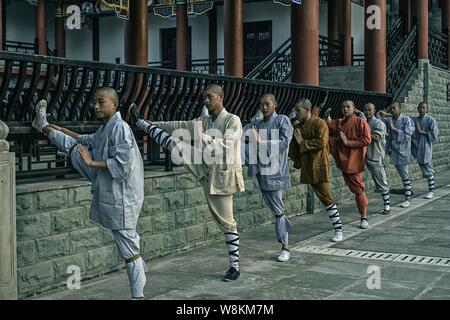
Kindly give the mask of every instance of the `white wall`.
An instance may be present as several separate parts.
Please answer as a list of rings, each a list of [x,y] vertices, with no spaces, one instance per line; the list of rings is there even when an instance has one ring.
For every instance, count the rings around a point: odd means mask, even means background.
[[[250,22],[272,20],[272,50],[278,48],[290,35],[290,7],[276,4],[271,1],[263,2],[244,3],[244,22]],[[7,40],[12,40],[28,42],[33,42],[35,35],[35,7],[24,0],[14,0],[7,8]],[[124,62],[124,21],[115,17],[102,17],[100,21],[100,61],[114,63],[117,56]],[[92,60],[92,32],[86,24],[81,30],[66,30],[66,57],[73,59]],[[208,18],[206,14],[195,18],[190,18],[188,23],[192,30],[192,59],[208,59]],[[160,38],[160,29],[169,28],[174,28],[176,24],[175,20],[164,19],[149,12],[149,61],[161,61]],[[355,53],[364,53],[364,11],[362,7],[352,3],[352,35],[354,39],[354,45]],[[50,48],[54,49],[54,5],[47,3],[47,36]],[[223,4],[217,7],[218,25],[217,41],[218,58],[223,58]],[[327,5],[321,4],[320,9],[320,34],[327,35]]]
[[[36,17],[35,13],[36,7],[31,5],[24,0],[14,0],[7,6],[6,23],[6,40],[34,43],[36,35],[35,31]],[[46,8],[47,38],[50,49],[54,49],[54,12],[53,5],[47,3]]]
[[[100,61],[102,62],[115,63],[116,58],[120,58],[121,63],[124,63],[124,35],[125,21],[112,16],[110,17],[103,17],[99,19],[100,55]],[[87,37],[91,43],[92,41],[92,31]]]

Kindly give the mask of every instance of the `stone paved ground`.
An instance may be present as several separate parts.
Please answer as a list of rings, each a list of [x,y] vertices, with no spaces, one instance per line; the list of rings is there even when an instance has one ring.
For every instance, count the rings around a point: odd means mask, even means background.
[[[354,201],[347,201],[340,204],[346,237],[339,245],[328,242],[332,234],[330,223],[324,212],[292,218],[294,228],[290,235],[291,259],[285,263],[276,262],[275,258],[279,252],[279,246],[275,239],[274,226],[270,224],[241,234],[241,277],[233,283],[221,282],[221,276],[227,268],[227,256],[224,243],[220,241],[173,255],[148,261],[149,271],[145,291],[146,299],[160,300],[255,299],[334,299],[450,299],[450,171],[437,177],[437,190],[434,200],[425,200],[423,196],[427,190],[426,180],[422,179],[414,182],[415,197],[411,208],[403,209],[396,206],[402,199],[402,195],[392,195],[393,211],[390,216],[381,215],[382,201],[378,194],[370,193],[369,221],[372,228],[363,231],[358,228],[359,218]],[[28,299],[129,299],[129,287],[126,274],[124,270],[82,282],[80,290],[57,289]],[[380,284],[380,289],[368,289],[368,283],[374,285]],[[378,283],[375,277],[378,273],[381,277]]]

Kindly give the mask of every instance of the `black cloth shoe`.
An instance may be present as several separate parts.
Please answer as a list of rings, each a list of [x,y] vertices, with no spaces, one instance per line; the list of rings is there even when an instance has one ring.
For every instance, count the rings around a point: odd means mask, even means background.
[[[228,282],[233,281],[239,278],[240,274],[240,273],[236,268],[232,267],[231,266],[225,275],[224,274],[223,281],[224,281]]]
[[[143,119],[143,118],[140,114],[135,103],[132,103],[129,108],[128,112],[130,116],[130,119],[133,125],[137,125],[135,124],[139,121],[138,120]]]

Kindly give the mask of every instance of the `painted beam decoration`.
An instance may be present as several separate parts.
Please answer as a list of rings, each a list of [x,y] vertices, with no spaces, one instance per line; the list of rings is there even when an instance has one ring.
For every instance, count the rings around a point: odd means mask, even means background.
[[[290,6],[292,3],[295,4],[301,5],[302,1],[303,0],[274,0],[274,3],[276,3],[287,6]]]
[[[110,11],[114,11],[116,15],[117,18],[128,20],[129,18],[129,0],[98,0],[95,5],[97,13],[102,13]]]
[[[153,10],[154,14],[163,18],[176,19],[176,5],[187,3],[187,13],[189,18],[204,14],[205,13],[213,8],[213,1],[197,0],[153,0]]]

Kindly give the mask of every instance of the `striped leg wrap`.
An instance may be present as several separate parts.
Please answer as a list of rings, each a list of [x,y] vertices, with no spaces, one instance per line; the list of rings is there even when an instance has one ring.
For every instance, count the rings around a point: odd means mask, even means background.
[[[389,191],[385,192],[384,192],[381,194],[384,202],[384,206],[385,208],[390,206],[390,196]]]
[[[228,250],[230,263],[230,267],[234,267],[235,269],[239,270],[238,261],[239,263],[239,237],[238,233],[225,233],[225,239]]]
[[[339,212],[336,204],[333,204],[325,208],[332,223],[333,227],[335,231],[342,231],[343,226],[341,221]]]
[[[427,178],[428,179],[429,191],[432,192],[435,190],[435,182],[434,177],[435,179],[434,175],[432,175]]]
[[[406,200],[410,200],[413,193],[412,190],[411,180],[409,178],[405,180],[403,180],[403,183],[405,192],[405,196]]]
[[[163,130],[153,125],[151,125],[146,131],[149,136],[153,139],[165,149],[168,149],[170,144],[173,140],[173,137]]]

